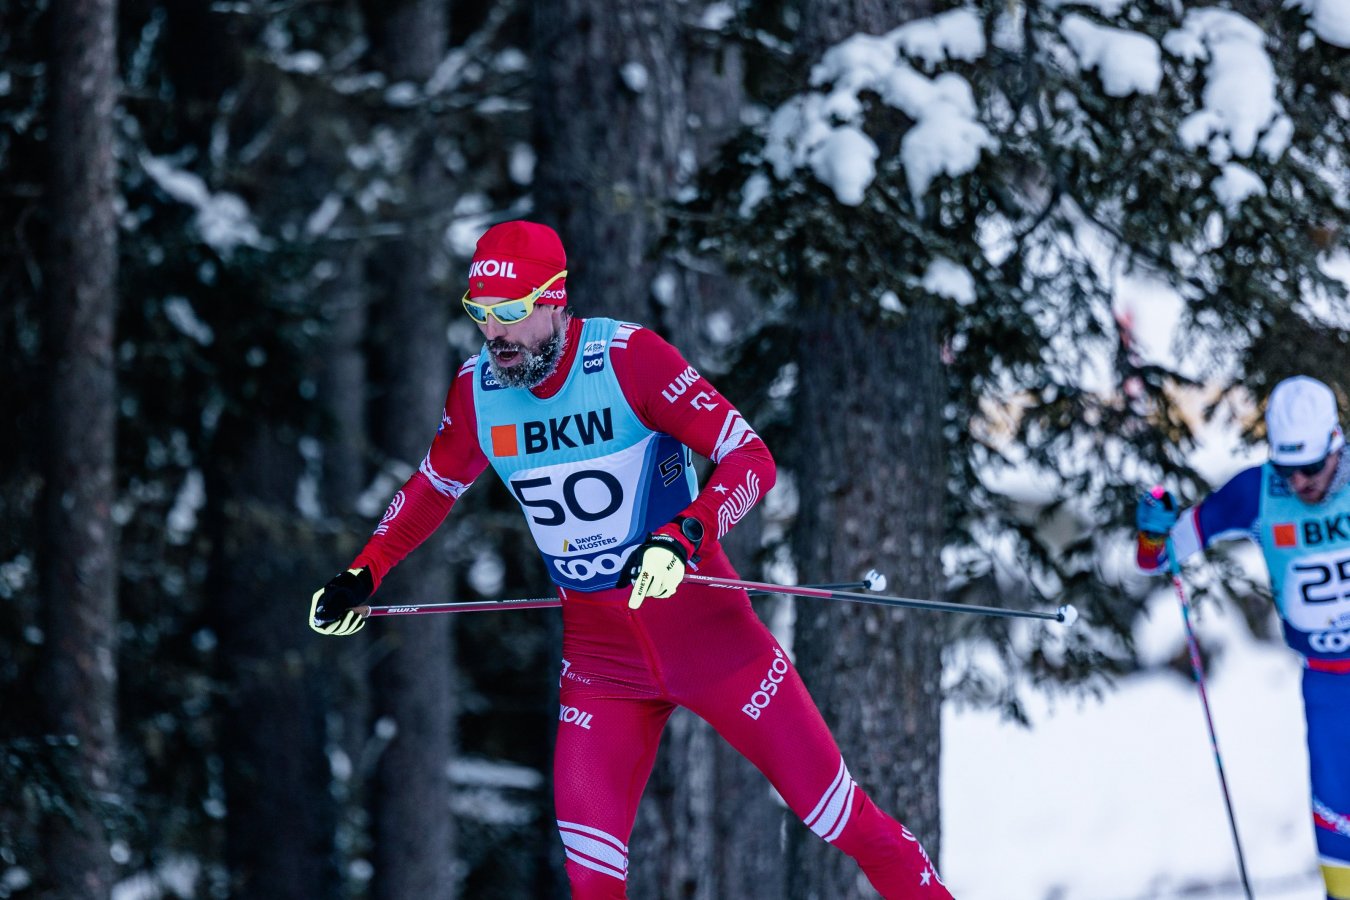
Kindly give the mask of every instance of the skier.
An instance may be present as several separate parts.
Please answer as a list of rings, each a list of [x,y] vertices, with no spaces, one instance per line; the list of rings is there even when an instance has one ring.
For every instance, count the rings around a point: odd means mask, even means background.
[[[879,809],[852,778],[826,725],[785,652],[756,617],[745,592],[681,582],[687,569],[736,578],[719,541],[772,486],[777,470],[764,443],[737,410],[665,340],[638,325],[602,318],[575,318],[567,305],[566,259],[560,237],[546,225],[516,220],[490,228],[478,241],[462,303],[486,340],[481,352],[464,362],[450,387],[440,427],[420,468],[396,494],[371,538],[349,567],[312,596],[309,625],[321,634],[351,635],[365,623],[359,611],[389,570],[436,529],[459,497],[490,463],[518,501],[562,602],[564,629],[555,771],[555,808],[572,892],[576,898],[617,898],[626,896],[627,842],[664,725],[677,705],[699,714],[767,776],[788,805],[815,833],[853,857],[874,887],[886,898],[951,898],[916,837]],[[691,450],[714,462],[705,487],[698,490]]]
[[[1167,539],[1180,562],[1209,546],[1213,541],[1246,536],[1262,549],[1287,644],[1304,658],[1302,683],[1310,767],[1312,818],[1328,900],[1350,900],[1350,489],[1350,466],[1343,463],[1344,442],[1334,394],[1328,386],[1307,376],[1295,376],[1279,383],[1269,397],[1266,413],[1269,462],[1242,471],[1195,506],[1178,514],[1169,494],[1143,493],[1137,504],[1137,562],[1145,572],[1155,572],[1167,565]]]

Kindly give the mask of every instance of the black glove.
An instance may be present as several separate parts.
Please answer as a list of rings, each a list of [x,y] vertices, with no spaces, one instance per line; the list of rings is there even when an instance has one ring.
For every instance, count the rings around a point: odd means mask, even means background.
[[[364,606],[374,591],[373,579],[368,568],[347,570],[333,578],[312,596],[309,624],[314,631],[327,635],[343,636],[353,634],[365,625],[365,614],[356,608]]]

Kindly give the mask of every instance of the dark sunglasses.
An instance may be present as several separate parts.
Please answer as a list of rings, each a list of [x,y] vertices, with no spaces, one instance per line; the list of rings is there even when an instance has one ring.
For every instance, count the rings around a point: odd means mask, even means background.
[[[1272,467],[1277,475],[1287,480],[1298,474],[1308,478],[1314,477],[1321,473],[1326,466],[1329,456],[1325,456],[1318,460],[1300,465],[1285,465],[1272,463]]]

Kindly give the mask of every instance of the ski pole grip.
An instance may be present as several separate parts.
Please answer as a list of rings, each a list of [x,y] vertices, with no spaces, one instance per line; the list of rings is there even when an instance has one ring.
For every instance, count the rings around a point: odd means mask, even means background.
[[[1175,500],[1162,484],[1154,486],[1150,491],[1152,497],[1162,502],[1163,507],[1168,510],[1175,510]]]
[[[1177,508],[1175,500],[1163,485],[1159,484],[1149,489],[1144,497],[1141,497],[1136,514],[1136,524],[1139,531],[1152,540],[1163,538],[1175,523],[1177,518]]]

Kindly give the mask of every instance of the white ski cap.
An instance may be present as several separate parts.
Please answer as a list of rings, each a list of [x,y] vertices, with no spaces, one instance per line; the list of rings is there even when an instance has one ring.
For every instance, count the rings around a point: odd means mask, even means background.
[[[1326,384],[1307,376],[1294,376],[1278,383],[1269,397],[1265,416],[1270,459],[1275,464],[1297,466],[1315,462],[1342,447],[1345,442],[1339,423],[1336,396]]]

